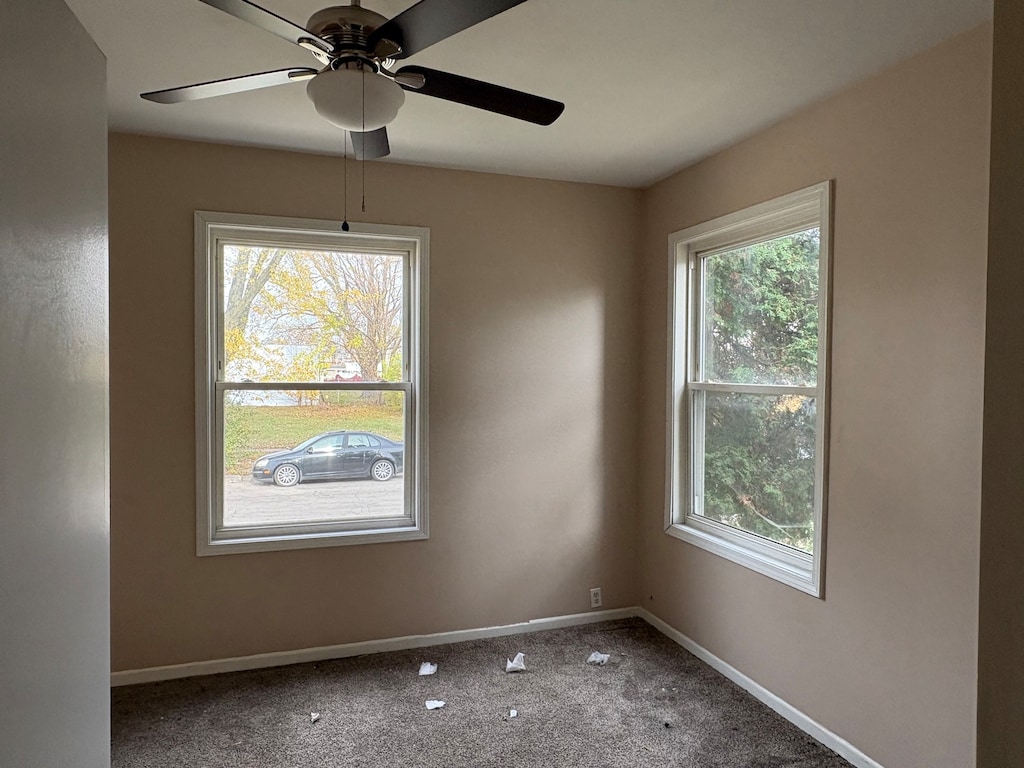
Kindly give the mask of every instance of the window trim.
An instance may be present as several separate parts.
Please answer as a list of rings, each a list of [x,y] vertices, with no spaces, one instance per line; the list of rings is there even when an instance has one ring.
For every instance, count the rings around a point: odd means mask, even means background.
[[[667,534],[823,600],[824,594],[830,394],[832,207],[834,182],[830,180],[674,233],[668,236],[669,275],[668,297],[666,495],[664,529]],[[697,363],[698,328],[691,319],[701,294],[695,261],[711,252],[735,248],[795,232],[816,224],[820,228],[818,321],[819,325],[818,372],[817,386],[811,389],[817,401],[813,555],[691,513],[695,435],[691,435],[690,382]],[[715,390],[717,385],[704,383],[700,390]],[[740,385],[725,385],[729,392],[744,388]],[[770,386],[751,387],[762,394]]]
[[[196,530],[196,553],[200,556],[428,539],[428,383],[427,370],[428,322],[429,228],[419,227],[350,223],[350,230],[344,233],[338,221],[201,211],[194,212],[195,279]],[[217,320],[219,285],[222,278],[217,261],[218,241],[245,242],[247,234],[256,245],[277,244],[286,247],[321,246],[335,238],[339,248],[350,249],[355,241],[380,249],[380,243],[401,241],[409,256],[406,271],[404,362],[409,375],[401,382],[332,383],[300,384],[300,389],[398,391],[406,392],[407,427],[404,468],[407,518],[374,527],[359,523],[323,523],[295,526],[275,532],[273,526],[218,530],[218,513],[215,507],[223,481],[215,431],[221,423],[218,412],[220,392],[238,387],[217,380],[217,364],[224,335],[212,339]],[[265,382],[245,385],[245,389],[287,389],[289,383]]]

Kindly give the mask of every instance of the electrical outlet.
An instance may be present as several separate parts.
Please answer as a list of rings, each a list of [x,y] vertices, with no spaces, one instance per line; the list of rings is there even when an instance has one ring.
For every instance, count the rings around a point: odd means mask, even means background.
[[[602,606],[602,599],[601,588],[591,588],[590,591],[590,600],[591,608],[597,608]]]

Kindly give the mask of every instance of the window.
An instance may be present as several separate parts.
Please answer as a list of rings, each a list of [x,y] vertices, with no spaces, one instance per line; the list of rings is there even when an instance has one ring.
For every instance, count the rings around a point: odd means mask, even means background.
[[[670,356],[667,533],[812,594],[823,595],[824,513],[827,439],[828,281],[831,183],[827,182],[669,236],[672,276],[669,352]]]
[[[200,555],[427,538],[426,458],[426,288],[428,231],[420,228],[353,224],[347,233],[335,222],[196,212],[197,551]]]

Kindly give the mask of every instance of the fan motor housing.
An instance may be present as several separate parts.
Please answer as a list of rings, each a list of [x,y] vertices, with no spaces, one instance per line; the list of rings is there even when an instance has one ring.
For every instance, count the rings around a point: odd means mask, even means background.
[[[371,10],[355,5],[335,6],[322,9],[311,16],[305,27],[312,33],[333,43],[338,50],[350,49],[354,48],[365,51],[367,47],[367,38],[372,31],[387,22],[387,18]]]

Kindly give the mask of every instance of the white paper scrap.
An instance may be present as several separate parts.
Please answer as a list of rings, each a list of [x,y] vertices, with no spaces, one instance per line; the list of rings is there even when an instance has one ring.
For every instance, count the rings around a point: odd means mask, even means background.
[[[507,659],[506,669],[506,673],[518,672],[526,670],[524,658],[524,654],[520,652],[516,654],[515,659]]]
[[[515,718],[519,715],[517,710],[513,708],[514,709],[510,709],[509,716],[509,718]]]
[[[419,676],[425,676],[432,675],[436,673],[438,666],[435,664],[428,662],[423,662],[419,669]]]
[[[425,703],[426,708],[429,710],[433,710],[441,708],[445,706],[446,701],[434,700],[427,700]]]
[[[606,654],[594,651],[587,659],[587,664],[598,665],[604,665],[610,660],[610,654]]]
[[[310,715],[310,721],[311,723],[315,723],[319,720],[321,716],[319,712],[311,712]]]

